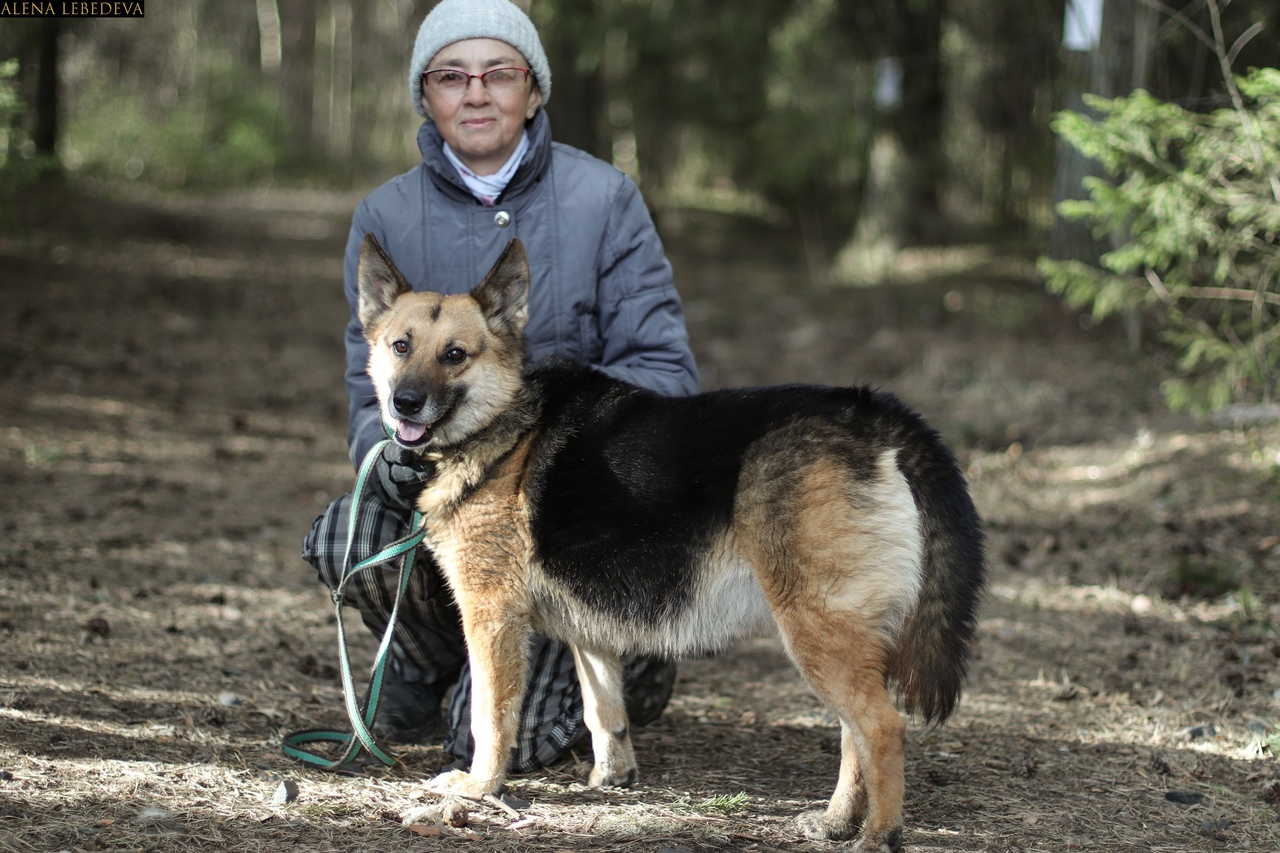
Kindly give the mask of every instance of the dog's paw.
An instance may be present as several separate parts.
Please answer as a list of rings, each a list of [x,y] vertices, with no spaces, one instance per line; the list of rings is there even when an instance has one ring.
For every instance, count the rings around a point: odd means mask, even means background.
[[[852,851],[856,853],[899,853],[903,848],[903,828],[899,826],[873,836],[863,835],[853,844]]]
[[[489,794],[493,794],[500,785],[496,786],[492,784],[487,780],[478,779],[468,772],[461,770],[451,770],[434,777],[427,785],[428,790],[436,793],[449,794],[475,799],[480,799]]]
[[[635,785],[639,778],[638,769],[634,766],[630,766],[617,768],[600,765],[596,765],[592,770],[589,777],[590,786],[598,788],[627,788]]]
[[[824,809],[802,813],[796,820],[797,826],[806,837],[813,840],[826,841],[837,841],[852,838],[857,834],[860,827],[860,822],[836,819],[832,817]],[[876,848],[866,848],[868,853]]]

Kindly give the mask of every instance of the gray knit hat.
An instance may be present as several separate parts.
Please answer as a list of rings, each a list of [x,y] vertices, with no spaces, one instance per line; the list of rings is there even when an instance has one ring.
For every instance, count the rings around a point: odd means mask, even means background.
[[[551,71],[535,26],[525,12],[508,0],[441,0],[424,19],[416,38],[410,65],[409,83],[413,105],[418,113],[426,117],[422,107],[422,75],[431,59],[443,48],[457,41],[473,38],[489,38],[502,41],[515,47],[528,62],[545,104],[549,100],[551,89]]]

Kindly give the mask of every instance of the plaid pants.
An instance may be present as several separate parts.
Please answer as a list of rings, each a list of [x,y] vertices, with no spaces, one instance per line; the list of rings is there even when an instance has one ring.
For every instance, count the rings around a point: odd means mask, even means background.
[[[402,679],[436,685],[456,681],[450,703],[444,749],[451,755],[470,762],[474,746],[470,731],[471,682],[460,615],[440,571],[428,554],[419,551],[393,633],[391,665]],[[586,732],[581,691],[568,645],[535,636],[530,649],[530,669],[511,766],[513,772],[529,772],[551,764]],[[349,519],[351,494],[335,499],[315,521],[303,544],[302,556],[316,568],[321,581],[334,591],[341,582]],[[409,532],[409,514],[383,504],[375,489],[368,489],[360,505],[349,559],[352,566]],[[391,563],[362,571],[348,582],[344,601],[356,606],[366,627],[380,638],[385,631],[397,589],[397,565]]]

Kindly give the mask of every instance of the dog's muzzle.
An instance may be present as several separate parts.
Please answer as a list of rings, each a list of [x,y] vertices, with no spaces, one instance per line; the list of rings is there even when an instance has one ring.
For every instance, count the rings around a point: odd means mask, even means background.
[[[430,441],[434,429],[444,418],[447,412],[440,411],[441,407],[438,403],[429,403],[428,394],[420,389],[397,389],[391,396],[389,413],[395,440],[403,446],[412,448],[420,446]]]

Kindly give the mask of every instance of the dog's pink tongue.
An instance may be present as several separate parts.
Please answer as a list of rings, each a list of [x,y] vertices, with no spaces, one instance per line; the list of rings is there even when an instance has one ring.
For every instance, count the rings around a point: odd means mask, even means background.
[[[400,421],[397,426],[397,434],[403,440],[407,442],[414,442],[419,440],[425,435],[426,429],[425,425],[420,423],[405,421]]]

